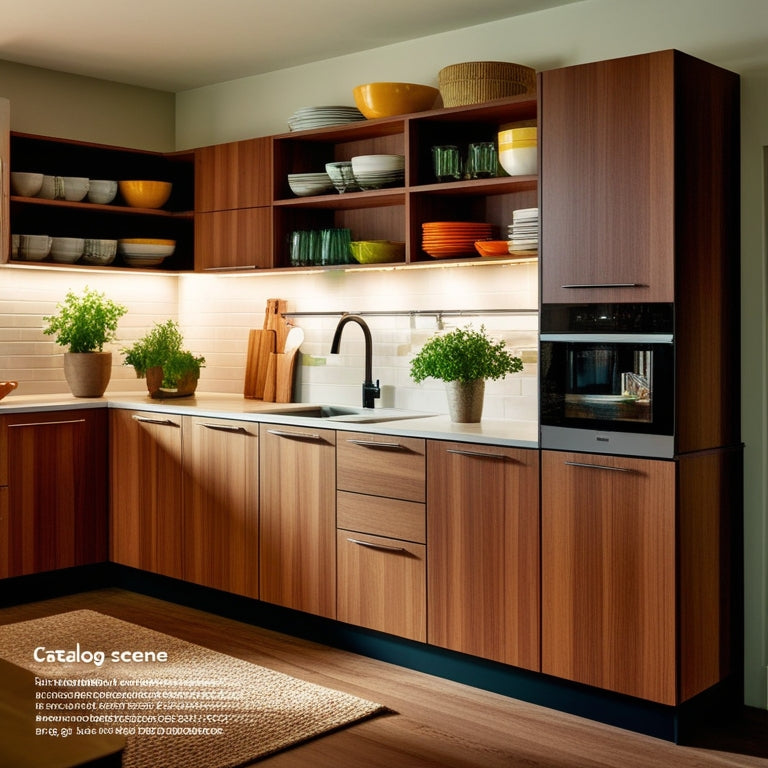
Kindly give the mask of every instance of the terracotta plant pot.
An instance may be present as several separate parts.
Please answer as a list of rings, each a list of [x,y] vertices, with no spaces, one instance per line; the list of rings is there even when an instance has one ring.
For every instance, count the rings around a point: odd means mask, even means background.
[[[78,353],[66,352],[64,356],[64,370],[65,378],[74,397],[101,397],[106,389],[111,377],[112,365],[112,352],[84,352]]]
[[[461,423],[476,423],[481,421],[484,399],[485,379],[477,379],[469,382],[455,381],[445,382],[450,417],[452,422]]]
[[[150,397],[158,399],[181,397],[190,396],[195,392],[199,377],[196,373],[191,372],[179,379],[175,388],[163,388],[162,383],[164,375],[162,366],[156,366],[146,370],[146,376],[147,386]]]

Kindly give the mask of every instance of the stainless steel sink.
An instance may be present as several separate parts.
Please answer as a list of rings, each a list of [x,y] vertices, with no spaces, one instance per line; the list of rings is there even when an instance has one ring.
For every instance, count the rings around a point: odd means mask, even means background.
[[[319,419],[325,421],[352,423],[375,423],[407,419],[428,417],[436,414],[423,412],[390,408],[378,408],[374,409],[345,406],[323,405],[308,405],[290,408],[272,409],[261,409],[259,412],[265,415],[275,415],[283,417],[291,417]]]

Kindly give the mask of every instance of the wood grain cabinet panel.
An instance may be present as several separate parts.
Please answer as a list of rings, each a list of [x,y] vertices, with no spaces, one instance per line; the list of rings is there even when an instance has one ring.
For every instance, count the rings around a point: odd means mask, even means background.
[[[335,453],[336,433],[332,430],[319,430],[282,426],[274,428],[260,425],[260,521],[259,542],[260,596],[262,600],[329,618],[336,617],[336,592]]]
[[[240,268],[269,268],[273,266],[272,260],[271,209],[266,207],[209,212],[196,214],[195,221],[196,267],[198,271],[235,269]]]
[[[429,562],[428,581],[428,641],[434,645],[533,670],[539,670],[539,494],[538,451],[482,445],[429,441],[427,445],[427,542]]]
[[[0,417],[0,442],[6,444],[0,455],[7,458],[2,473],[7,477],[7,485],[0,495],[0,577],[18,576],[107,561],[107,531],[106,520],[107,498],[107,430],[106,411],[97,409],[44,413],[18,413]]]
[[[184,580],[258,599],[258,425],[251,422],[186,416],[183,420],[182,434],[183,442],[184,494],[183,532]]]
[[[111,492],[110,515],[110,559],[115,562],[175,578],[183,578],[182,545],[182,462],[181,417],[148,412],[115,409],[110,411],[110,474]]]

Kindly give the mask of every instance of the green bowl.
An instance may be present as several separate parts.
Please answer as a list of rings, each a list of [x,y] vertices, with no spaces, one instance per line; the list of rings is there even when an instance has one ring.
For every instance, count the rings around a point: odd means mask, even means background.
[[[384,263],[391,262],[403,262],[405,259],[405,243],[385,240],[370,240],[366,241],[351,241],[350,248],[353,258],[358,262],[362,264]]]

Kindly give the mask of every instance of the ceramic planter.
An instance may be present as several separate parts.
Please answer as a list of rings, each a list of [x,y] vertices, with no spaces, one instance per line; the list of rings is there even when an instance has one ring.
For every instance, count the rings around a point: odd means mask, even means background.
[[[477,379],[469,382],[457,381],[451,381],[445,382],[450,417],[452,422],[461,423],[476,423],[481,421],[484,398],[485,379]]]
[[[81,352],[77,353],[69,352],[64,353],[64,376],[74,397],[101,397],[106,389],[111,377],[112,365],[112,352]]]

